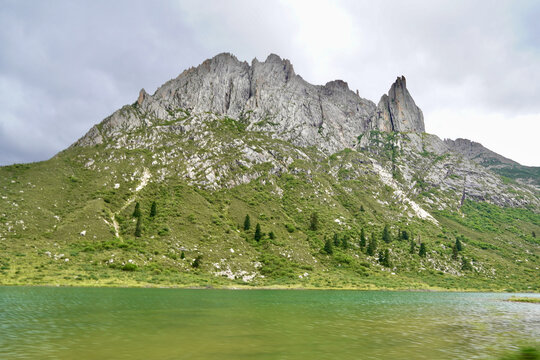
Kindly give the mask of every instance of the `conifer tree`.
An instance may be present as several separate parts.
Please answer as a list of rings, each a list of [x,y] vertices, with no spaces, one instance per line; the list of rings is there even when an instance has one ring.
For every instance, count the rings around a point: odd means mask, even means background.
[[[390,227],[386,224],[384,227],[382,235],[382,240],[387,243],[389,243],[391,242],[391,238],[389,228]]]
[[[413,239],[411,239],[410,244],[410,254],[414,254],[416,251],[416,245]]]
[[[407,230],[403,230],[402,232],[401,230],[401,239],[405,240],[409,240],[409,232],[408,234]]]
[[[261,240],[262,236],[261,227],[259,223],[257,223],[254,235],[254,240],[258,242]]]
[[[132,216],[137,218],[141,216],[140,206],[139,202],[136,202],[135,208]]]
[[[462,244],[459,238],[456,238],[455,246],[457,250],[458,251],[462,251]]]
[[[180,257],[180,259],[185,259],[185,255],[184,251],[182,251]]]
[[[349,246],[348,241],[348,237],[349,236],[345,235],[342,240],[341,243],[342,248],[344,249],[348,249]]]
[[[458,258],[459,251],[456,243],[452,248],[452,258],[453,260],[457,260]]]
[[[310,221],[310,225],[309,229],[313,231],[317,231],[319,227],[318,213],[314,212],[311,214]]]
[[[387,267],[391,267],[390,252],[388,248],[386,250],[385,248],[384,259],[384,263],[383,265]]]
[[[366,247],[367,240],[366,237],[364,228],[361,228],[360,239],[360,240],[359,244],[362,249]]]
[[[532,231],[532,237],[535,238],[536,238],[536,234],[535,231]]]
[[[375,233],[372,233],[371,239],[367,248],[367,254],[370,256],[376,255],[375,254],[377,247],[377,241],[376,243]]]
[[[362,204],[360,207],[360,212],[364,212],[365,210]]]
[[[248,213],[245,217],[244,223],[243,227],[245,231],[249,230],[250,228],[251,227],[249,214]]]
[[[379,253],[379,258],[378,260],[380,264],[386,267],[390,267],[391,266],[390,261],[390,253],[388,248],[383,251],[382,249]]]
[[[157,213],[157,205],[155,201],[153,201],[151,207],[150,213],[150,217],[155,217]]]
[[[270,231],[269,234],[269,238],[272,240],[274,240],[276,237],[274,232],[272,231]]]
[[[201,264],[203,256],[202,255],[198,255],[194,261],[193,260],[192,267],[195,268],[199,268]]]
[[[337,233],[334,233],[333,240],[333,244],[335,247],[339,247],[341,243],[340,239],[339,238]]]
[[[142,229],[141,216],[138,216],[137,219],[135,232],[135,236],[137,237],[141,237],[142,233]]]
[[[332,242],[327,238],[324,245],[324,248],[323,248],[326,253],[330,255],[333,254],[333,249]]]
[[[421,257],[426,257],[427,252],[426,247],[424,243],[422,243],[420,244],[419,255]]]

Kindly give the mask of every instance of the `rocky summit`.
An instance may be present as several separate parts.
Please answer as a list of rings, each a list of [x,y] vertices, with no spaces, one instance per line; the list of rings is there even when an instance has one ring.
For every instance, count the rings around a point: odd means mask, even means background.
[[[106,286],[222,286],[476,289],[538,291],[540,215],[539,168],[523,166],[468,140],[444,140],[425,132],[424,116],[407,89],[405,76],[399,76],[377,105],[353,92],[342,79],[312,86],[296,73],[291,63],[272,53],[263,63],[255,59],[249,65],[230,54],[220,54],[170,80],[150,95],[143,88],[130,106],[126,105],[90,129],[86,135],[48,161],[0,167],[0,284],[71,284]]]
[[[339,80],[329,82],[323,86],[311,85],[296,74],[290,62],[272,54],[263,62],[254,59],[251,64],[241,62],[231,54],[220,54],[196,67],[185,71],[176,78],[164,84],[151,96],[142,88],[137,101],[138,109],[147,116],[160,119],[174,119],[173,110],[181,108],[197,114],[208,112],[246,121],[249,130],[271,132],[276,137],[303,147],[314,146],[328,154],[354,146],[358,135],[370,130],[420,132],[424,131],[423,115],[408,92],[405,77],[398,77],[387,95],[383,96],[378,106],[349,89],[346,82]],[[95,127],[79,144],[96,144],[101,143],[103,134]],[[111,120],[112,130],[131,125],[134,119],[118,119],[114,116]]]

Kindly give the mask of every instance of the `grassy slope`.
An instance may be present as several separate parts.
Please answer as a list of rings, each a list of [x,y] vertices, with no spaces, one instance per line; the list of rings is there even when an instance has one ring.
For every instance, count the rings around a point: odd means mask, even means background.
[[[301,287],[463,289],[539,291],[539,241],[531,236],[533,231],[540,235],[540,216],[528,210],[505,209],[486,204],[466,203],[461,213],[442,211],[433,213],[442,226],[438,227],[427,221],[408,217],[393,198],[391,188],[381,185],[376,175],[367,171],[355,177],[347,164],[361,164],[365,158],[363,154],[348,150],[316,162],[297,160],[289,166],[290,173],[269,175],[263,163],[253,168],[261,175],[250,183],[217,191],[206,190],[190,185],[174,172],[182,169],[182,162],[160,181],[154,181],[162,167],[153,163],[152,151],[146,150],[109,149],[100,146],[93,148],[71,148],[46,162],[0,167],[0,284],[45,284],[109,286],[232,286]],[[361,227],[369,236],[374,233],[380,249],[391,248],[391,268],[381,267],[376,256],[370,257],[358,246]],[[397,239],[398,228],[412,233],[417,244],[421,241],[427,244],[428,253],[426,259],[410,253],[410,242]],[[325,238],[333,238],[335,233],[340,240],[347,237],[349,248],[336,247],[332,256],[321,251]],[[135,237],[135,220],[132,215],[136,201],[140,202],[143,215],[143,236]],[[135,191],[141,180],[143,166],[153,174],[153,180],[139,192]],[[465,246],[457,261],[451,258],[455,237],[460,237]],[[391,225],[392,242],[386,245],[380,238],[384,224]],[[318,213],[320,225],[316,231],[309,229],[310,215]],[[259,242],[253,241],[254,229],[259,222],[265,237]],[[245,232],[241,225],[246,214],[250,214],[252,227]],[[152,201],[158,203],[158,213],[153,219],[148,215]],[[234,126],[220,136],[244,136]],[[462,270],[462,257],[473,262],[473,270]],[[107,159],[92,169],[87,167],[89,159]],[[198,255],[203,255],[201,266],[195,270],[191,264]],[[120,237],[115,236],[113,218],[118,222]],[[329,173],[339,168],[337,182]],[[130,260],[136,265],[135,271],[127,271]],[[246,282],[241,278],[255,275],[252,281]],[[234,155],[231,159],[223,156],[223,163],[232,162]],[[244,169],[240,167],[232,170],[240,175]],[[217,271],[234,278],[216,276]],[[314,160],[318,156],[304,149]],[[277,236],[269,239],[270,230]],[[183,149],[189,149],[190,143],[186,142]]]

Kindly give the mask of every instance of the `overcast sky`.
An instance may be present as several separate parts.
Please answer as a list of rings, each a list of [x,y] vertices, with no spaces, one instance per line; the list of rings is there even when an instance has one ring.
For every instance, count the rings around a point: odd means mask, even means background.
[[[363,97],[377,102],[398,75],[406,75],[408,88],[425,117],[426,131],[444,138],[468,138],[525,165],[540,166],[540,2],[520,0],[384,1],[259,1],[255,0],[235,1],[122,1],[0,0],[0,165],[45,160],[77,140],[92,126],[125,104],[134,103],[141,88],[153,93],[159,85],[220,52],[231,52],[241,60],[265,59],[270,52],[291,60],[296,72],[311,83],[322,84],[335,79],[343,79]]]

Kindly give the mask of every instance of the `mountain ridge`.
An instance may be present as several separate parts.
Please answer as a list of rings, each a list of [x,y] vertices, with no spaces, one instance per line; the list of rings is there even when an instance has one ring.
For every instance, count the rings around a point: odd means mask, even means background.
[[[466,151],[453,150],[454,145],[423,131],[423,115],[406,88],[405,77],[399,77],[378,105],[353,93],[341,79],[313,86],[294,73],[291,63],[272,54],[265,62],[253,61],[251,65],[222,54],[180,74],[150,95],[142,89],[136,101],[114,112],[71,146],[44,162],[0,167],[0,284],[51,284],[101,286],[267,286],[304,287],[476,289],[538,291],[540,212],[540,193],[535,186],[513,180],[478,162]],[[488,151],[474,146],[483,155]]]
[[[296,74],[291,62],[271,53],[263,63],[254,58],[250,66],[247,62],[241,62],[230,53],[223,53],[205,61],[198,66],[184,71],[176,78],[168,81],[157,89],[152,96],[142,89],[136,102],[141,110],[161,119],[171,118],[169,112],[177,108],[187,109],[191,112],[211,112],[234,118],[248,118],[248,128],[264,131],[271,131],[281,138],[301,146],[317,146],[329,154],[354,145],[356,136],[370,130],[424,132],[423,115],[406,89],[405,77],[398,78],[386,96],[387,104],[380,103],[378,107],[372,101],[364,99],[349,89],[347,83],[341,80],[331,81],[324,85],[311,85]],[[93,129],[90,138],[96,133],[98,129]],[[91,143],[100,141],[98,137]]]

